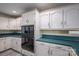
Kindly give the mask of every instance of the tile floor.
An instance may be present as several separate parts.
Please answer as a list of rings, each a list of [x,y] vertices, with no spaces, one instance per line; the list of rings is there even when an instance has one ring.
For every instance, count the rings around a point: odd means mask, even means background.
[[[23,55],[13,50],[8,50],[2,53],[0,53],[0,56],[21,56]]]

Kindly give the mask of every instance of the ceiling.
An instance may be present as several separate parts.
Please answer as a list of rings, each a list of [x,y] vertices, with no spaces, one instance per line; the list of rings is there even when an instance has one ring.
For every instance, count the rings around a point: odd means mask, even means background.
[[[26,12],[35,8],[38,8],[39,11],[41,11],[51,8],[60,7],[58,6],[68,5],[68,3],[0,3],[0,13],[1,13],[12,16],[19,16]],[[13,11],[16,11],[16,13],[13,13]]]

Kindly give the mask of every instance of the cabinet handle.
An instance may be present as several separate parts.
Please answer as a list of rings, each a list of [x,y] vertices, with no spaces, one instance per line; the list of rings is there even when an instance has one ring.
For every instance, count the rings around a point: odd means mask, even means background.
[[[48,53],[50,56],[50,49],[49,47]]]
[[[61,21],[62,26],[63,25],[63,21]]]
[[[39,43],[42,45],[45,45],[41,43]]]
[[[48,23],[49,29],[50,27],[50,23]]]
[[[29,21],[27,18],[26,22],[28,23]]]
[[[16,43],[17,45],[17,42]]]
[[[67,23],[68,22],[64,21],[64,24],[67,25]]]
[[[63,47],[56,46],[55,48],[59,48],[59,49]]]
[[[52,50],[50,50],[50,55],[52,55]]]

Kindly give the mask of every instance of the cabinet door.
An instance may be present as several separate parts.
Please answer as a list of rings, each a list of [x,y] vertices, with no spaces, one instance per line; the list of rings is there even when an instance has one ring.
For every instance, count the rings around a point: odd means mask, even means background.
[[[77,7],[75,6],[69,6],[71,7],[64,8],[64,28],[79,28],[79,9],[77,5]]]
[[[43,29],[49,29],[49,13],[42,13],[44,14],[40,14],[40,28]]]
[[[69,51],[66,50],[61,48],[62,47],[54,47],[50,48],[51,52],[49,53],[53,56],[69,56]]]
[[[11,48],[11,43],[12,45],[11,41],[11,38],[7,37],[5,39],[5,49],[7,49]]]
[[[27,14],[23,14],[22,17],[21,21],[21,25],[27,25],[29,21],[28,22],[28,18]]]
[[[61,9],[54,9],[56,10],[52,10],[50,13],[50,26],[52,29],[59,28],[57,29],[63,28],[63,10]]]
[[[9,29],[11,30],[12,29],[16,29],[16,19],[9,19]]]
[[[21,38],[17,38],[16,43],[15,50],[19,52],[21,52],[22,48],[21,50]]]
[[[0,52],[5,50],[5,39],[4,38],[0,38]]]
[[[6,17],[0,17],[0,29],[5,30],[9,29],[8,28],[8,18]]]
[[[16,39],[12,37],[11,40],[12,38],[12,48],[15,49],[16,45]]]
[[[28,25],[34,25],[35,15],[35,11],[31,11],[27,13]]]
[[[32,11],[28,12],[22,15],[21,25],[33,25],[34,24],[35,16],[35,11]]]
[[[16,29],[21,30],[21,19],[23,18],[20,17],[16,19]]]
[[[21,52],[21,38],[11,38],[13,39],[12,42],[12,48],[19,52]]]
[[[49,48],[46,44],[38,42],[37,41],[35,45],[36,47],[36,55],[39,56],[48,56],[49,54]]]

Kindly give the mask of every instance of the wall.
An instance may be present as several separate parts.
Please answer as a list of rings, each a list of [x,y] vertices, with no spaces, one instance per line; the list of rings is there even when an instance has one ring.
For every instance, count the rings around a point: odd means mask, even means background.
[[[79,31],[69,31],[69,34],[79,34]]]
[[[55,30],[57,31],[53,30],[41,30],[41,32],[40,30],[41,34],[68,34],[68,31],[59,31]]]

